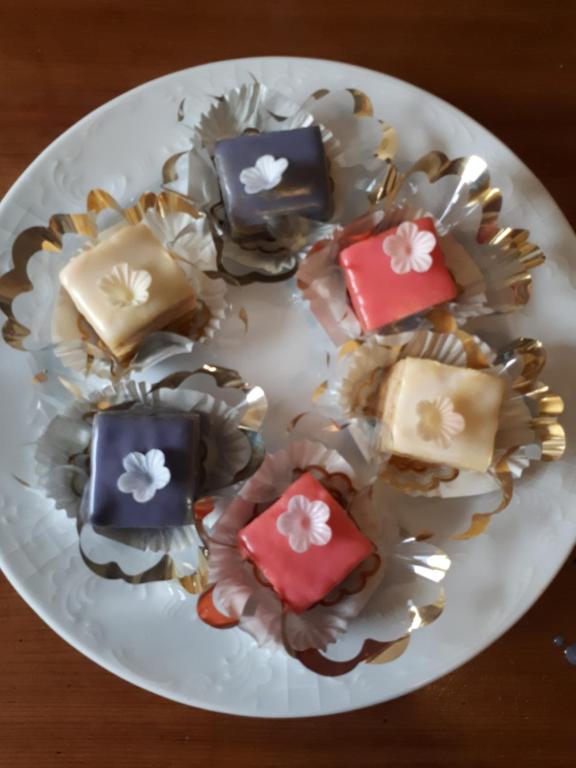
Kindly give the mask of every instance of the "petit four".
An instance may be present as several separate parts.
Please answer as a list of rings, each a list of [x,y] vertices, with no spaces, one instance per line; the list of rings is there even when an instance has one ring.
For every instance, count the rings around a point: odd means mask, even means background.
[[[89,494],[89,520],[96,526],[119,528],[167,528],[190,523],[194,497],[198,494],[200,463],[201,414],[158,409],[154,412],[110,411],[97,414],[94,420],[91,450],[91,470]]]
[[[132,353],[146,335],[162,329],[192,312],[198,304],[194,291],[179,265],[157,239],[144,222],[124,226],[104,240],[73,258],[60,273],[60,282],[69,295],[77,309],[115,356],[120,359]]]
[[[395,364],[383,382],[380,394],[379,413],[382,424],[380,435],[380,450],[428,462],[448,465],[456,468],[485,472],[491,464],[505,386],[504,381],[496,376],[479,370],[452,366],[428,359],[405,358]]]
[[[457,288],[445,264],[432,218],[427,217],[411,222],[405,222],[394,228],[352,244],[342,250],[339,259],[344,275],[349,297],[356,315],[364,331],[372,331],[455,298],[457,294]]]
[[[373,545],[360,531],[348,514],[312,474],[305,473],[287,488],[279,499],[238,533],[239,547],[246,558],[253,562],[268,580],[285,605],[297,613],[303,612],[320,601],[348,576],[350,572],[372,553]]]
[[[321,221],[329,219],[332,214],[332,200],[331,183],[320,130],[316,126],[257,134],[249,134],[216,142],[214,158],[225,208],[233,234],[241,237],[263,234],[266,230],[266,217],[295,214]]]

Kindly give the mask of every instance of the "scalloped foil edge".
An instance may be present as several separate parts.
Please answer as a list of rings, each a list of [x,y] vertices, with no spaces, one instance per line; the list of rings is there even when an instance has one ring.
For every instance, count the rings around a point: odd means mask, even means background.
[[[301,440],[273,454],[267,454],[267,459],[240,493],[248,504],[256,504],[269,499],[270,494],[277,496],[292,482],[293,472],[317,471],[328,477],[338,477],[340,483],[346,478],[349,489],[361,494],[363,490],[356,488],[356,477],[353,469],[339,453],[320,444]],[[388,663],[400,657],[407,648],[412,632],[433,623],[443,612],[445,604],[445,592],[439,587],[437,599],[433,603],[419,606],[412,602],[407,603],[409,618],[409,623],[404,635],[393,641],[381,642],[370,638],[364,641],[360,652],[354,657],[345,661],[336,661],[317,649],[297,650],[288,643],[286,628],[286,615],[282,617],[282,634],[284,649],[308,669],[323,676],[340,676],[351,671],[362,662],[377,664]],[[397,542],[396,556],[409,564],[413,573],[436,584],[442,581],[452,564],[444,551],[430,545],[431,551],[429,555],[418,554],[413,560],[402,550],[420,541],[425,541],[425,537],[401,536]],[[210,626],[217,629],[227,629],[238,626],[240,619],[223,614],[214,598],[215,585],[209,578],[197,605],[197,612],[201,619]],[[210,534],[205,532],[209,551]],[[368,582],[363,580],[362,591]],[[373,596],[369,589],[368,601]]]
[[[509,379],[510,386],[507,403],[521,399],[521,414],[516,409],[510,417],[515,428],[533,434],[531,443],[501,446],[486,476],[493,478],[494,490],[500,490],[501,498],[494,510],[475,514],[467,530],[453,537],[458,540],[472,538],[485,531],[492,516],[506,508],[513,497],[514,478],[519,478],[530,461],[553,461],[562,458],[566,447],[565,432],[558,420],[564,409],[563,399],[554,393],[539,379],[546,362],[546,354],[542,342],[532,339],[517,339],[499,352],[493,350],[481,340],[458,329],[454,319],[447,314],[437,316],[437,332],[420,330],[387,337],[372,337],[365,343],[355,342],[344,347],[340,362],[342,374],[326,386],[321,396],[337,402],[347,418],[354,438],[367,459],[372,461],[370,427],[361,425],[367,421],[356,414],[366,406],[365,401],[381,372],[404,356],[429,357],[446,363],[481,369],[490,367]],[[378,474],[381,480],[410,495],[444,496],[447,488],[456,480],[464,484],[457,496],[480,495],[464,493],[466,474],[442,465],[425,464],[393,455],[383,458]],[[525,454],[525,448],[535,443],[541,448],[539,460]],[[473,484],[476,478],[471,474],[467,485]],[[507,371],[516,366],[519,370]]]
[[[238,430],[247,438],[249,446],[249,458],[245,465],[237,469],[230,483],[231,488],[253,474],[263,461],[264,455],[264,448],[260,432],[267,410],[267,399],[261,387],[249,385],[236,371],[211,364],[206,364],[197,370],[171,374],[149,386],[142,383],[128,382],[122,389],[120,402],[111,402],[109,391],[103,390],[86,402],[87,407],[84,418],[110,407],[122,407],[134,404],[150,402],[154,404],[158,397],[159,390],[166,389],[176,391],[185,385],[198,375],[203,374],[212,378],[220,389],[230,388],[244,394],[244,402],[239,406],[240,416],[237,426]],[[113,580],[121,580],[131,584],[138,584],[180,578],[178,567],[168,551],[157,563],[143,571],[133,574],[127,574],[117,562],[99,563],[91,559],[83,550],[79,539],[80,553],[84,562],[90,570],[100,577]],[[185,575],[183,585],[189,592],[195,584],[200,592],[204,587],[203,577],[199,573]],[[81,515],[75,512],[77,523],[79,538],[84,524]],[[194,505],[195,518],[197,506],[201,507],[203,500],[198,498]]]
[[[95,240],[106,227],[101,230],[97,220],[99,214],[105,211],[113,211],[126,226],[140,223],[149,212],[154,212],[161,221],[171,214],[183,213],[196,219],[206,216],[189,201],[170,191],[144,193],[132,207],[123,208],[106,190],[94,189],[87,194],[86,212],[79,214],[54,214],[46,227],[30,227],[17,235],[12,248],[13,268],[0,277],[0,308],[8,319],[3,323],[2,334],[6,343],[13,348],[34,355],[34,351],[25,349],[24,342],[30,331],[15,317],[13,303],[17,297],[31,290],[33,286],[27,272],[29,260],[39,251],[58,254],[62,248],[64,234],[77,234]],[[113,380],[126,375],[132,370],[141,370],[177,354],[190,350],[195,341],[211,338],[218,329],[227,309],[223,292],[214,285],[207,302],[202,304],[203,314],[198,328],[192,328],[193,336],[188,337],[167,330],[151,334],[145,339],[132,359],[127,364],[116,359],[96,337],[92,338],[79,330],[78,342],[55,344],[52,348],[65,367],[83,371],[84,375],[95,373],[101,377]],[[201,280],[213,282],[216,277],[210,270],[203,273],[199,270]],[[212,233],[203,236],[212,238]]]
[[[385,168],[385,177],[375,176],[367,185],[367,192],[373,204],[371,210],[343,227],[336,227],[328,238],[322,231],[317,238],[307,239],[300,253],[302,260],[296,276],[303,298],[334,343],[341,346],[346,340],[361,337],[362,332],[350,305],[338,259],[339,252],[350,243],[376,235],[401,223],[425,215],[433,215],[447,251],[447,260],[461,289],[462,300],[448,303],[446,307],[463,324],[469,319],[487,314],[512,312],[526,305],[531,297],[532,270],[544,262],[545,257],[540,248],[529,241],[529,230],[499,226],[498,219],[503,204],[500,190],[491,186],[487,163],[477,156],[450,159],[440,151],[431,151],[419,158],[402,175],[392,163]],[[445,205],[442,212],[431,213],[414,209],[401,197],[405,185],[421,183],[412,178],[419,173],[423,174],[431,185],[449,176],[458,180],[453,196]],[[443,233],[442,219],[457,202],[463,185],[468,189],[463,208],[463,215],[467,216],[477,207],[480,211],[480,221],[473,245],[479,249],[476,256],[454,237],[455,224]],[[406,327],[429,327],[432,310],[381,329],[380,333],[391,333]],[[494,251],[499,255],[497,259],[481,257]],[[300,247],[296,237],[293,248]]]
[[[315,119],[307,109],[307,104],[313,101],[318,102],[330,95],[331,91],[326,88],[318,89],[299,105],[279,92],[270,89],[262,83],[256,81],[248,85],[239,85],[220,96],[212,106],[200,116],[193,130],[192,149],[174,154],[165,161],[162,170],[163,185],[170,189],[179,182],[180,192],[194,203],[208,208],[218,249],[218,267],[216,274],[232,284],[245,285],[255,282],[271,283],[290,279],[295,273],[298,266],[298,260],[291,246],[285,250],[281,245],[279,253],[271,257],[270,252],[278,252],[279,245],[269,241],[255,242],[242,248],[242,244],[236,243],[236,247],[243,251],[231,258],[244,268],[240,273],[227,269],[224,250],[226,242],[236,242],[224,239],[224,231],[214,212],[221,207],[215,173],[213,179],[204,181],[201,189],[192,194],[189,183],[183,192],[181,173],[178,165],[188,159],[187,175],[190,173],[190,163],[194,158],[202,168],[212,167],[206,145],[213,141],[212,135],[206,136],[206,125],[215,113],[225,108],[232,109],[231,103],[236,104],[235,122],[246,131],[255,131],[254,124],[273,117],[272,126],[280,130],[285,129],[287,119],[292,128],[294,115],[302,115],[298,127],[314,123],[320,127],[329,160],[335,174],[347,167],[339,161],[341,150],[339,140],[331,131]],[[383,120],[378,120],[380,136],[372,157],[367,157],[365,163],[378,161],[380,165],[390,163],[397,149],[398,139],[395,129]],[[372,103],[367,94],[356,88],[342,89],[351,95],[350,115],[359,120],[368,118],[376,120]],[[267,98],[273,97],[291,108],[286,116],[269,112],[260,119],[253,120],[254,109],[259,115]],[[364,184],[369,185],[370,172],[365,168]],[[183,114],[179,108],[178,120],[183,119]],[[339,215],[337,203],[335,216]]]

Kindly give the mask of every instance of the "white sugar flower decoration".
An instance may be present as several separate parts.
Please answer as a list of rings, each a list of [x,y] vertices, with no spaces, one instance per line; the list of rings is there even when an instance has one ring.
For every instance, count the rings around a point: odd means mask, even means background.
[[[98,287],[106,295],[108,300],[113,306],[121,308],[138,306],[147,302],[149,297],[149,289],[152,279],[150,274],[144,270],[134,270],[128,264],[123,262],[116,265],[104,276],[99,280]]]
[[[117,486],[121,492],[131,494],[136,502],[145,503],[151,500],[155,495],[157,491],[167,486],[171,478],[170,470],[165,465],[165,455],[160,449],[151,449],[145,454],[138,452],[131,452],[124,457],[123,464],[125,471],[118,479]]]
[[[398,228],[394,234],[390,235],[383,240],[382,245],[385,254],[391,257],[391,268],[395,273],[400,275],[414,271],[420,273],[427,272],[432,265],[432,252],[436,244],[436,238],[431,232],[419,230],[417,225],[412,222],[404,222]]]
[[[289,164],[287,158],[280,158],[276,159],[271,155],[264,155],[259,157],[254,166],[242,170],[240,174],[240,181],[244,186],[244,190],[246,194],[256,194],[264,191],[273,189],[280,184],[283,175]]]
[[[463,416],[455,411],[453,401],[448,397],[440,397],[432,401],[419,401],[417,411],[420,417],[417,429],[421,438],[426,441],[433,441],[438,447],[446,449],[452,444],[454,437],[461,433],[465,428],[465,420]]]
[[[299,554],[307,551],[311,545],[322,546],[328,544],[332,537],[332,530],[327,523],[330,516],[330,508],[326,503],[318,500],[311,500],[302,495],[296,495],[289,500],[287,510],[278,516],[276,523],[277,530],[288,538],[291,549]]]

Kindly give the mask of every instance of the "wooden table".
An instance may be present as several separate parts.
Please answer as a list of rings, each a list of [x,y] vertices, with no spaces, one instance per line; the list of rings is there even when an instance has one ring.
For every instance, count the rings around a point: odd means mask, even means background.
[[[279,0],[198,2],[194,0],[3,0],[0,30],[0,185],[3,192],[50,141],[90,110],[135,85],[168,72],[212,60],[252,55],[285,54],[345,60],[404,78],[454,103],[502,138],[533,169],[572,220],[576,220],[576,198],[572,186],[576,122],[574,37],[576,5],[573,0],[522,0],[402,0],[398,3],[382,0]],[[161,700],[111,676],[70,648],[44,625],[4,581],[0,586],[0,767],[133,766],[353,766],[523,766],[567,767],[575,764],[576,673],[552,642],[558,633],[576,643],[575,565],[569,562],[542,599],[512,631],[468,665],[416,694],[361,712],[307,721],[259,722],[206,713]]]

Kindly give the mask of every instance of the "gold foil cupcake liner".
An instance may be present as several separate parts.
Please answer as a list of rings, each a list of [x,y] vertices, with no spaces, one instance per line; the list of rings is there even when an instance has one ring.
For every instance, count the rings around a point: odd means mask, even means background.
[[[33,486],[77,522],[81,556],[88,567],[99,576],[111,579],[120,579],[132,584],[176,578],[183,579],[188,591],[198,582],[197,571],[203,561],[203,545],[194,523],[174,528],[156,530],[95,528],[88,522],[84,507],[89,476],[89,457],[93,416],[99,412],[112,409],[166,408],[205,413],[210,425],[210,434],[203,444],[203,489],[206,494],[234,487],[252,475],[263,460],[264,451],[260,430],[267,411],[267,401],[263,390],[244,381],[236,371],[208,364],[194,371],[175,373],[153,384],[131,381],[118,382],[91,394],[76,398],[62,411],[52,418],[37,443],[35,453],[36,468]]]
[[[373,105],[368,96],[356,88],[334,93],[327,89],[319,89],[300,105],[281,93],[270,89],[261,83],[254,81],[234,88],[216,99],[210,108],[192,126],[191,149],[171,156],[164,164],[162,173],[164,185],[184,196],[210,215],[218,245],[218,273],[233,283],[274,282],[288,279],[293,276],[297,267],[297,258],[275,235],[275,226],[271,219],[269,236],[248,242],[235,241],[230,235],[225,217],[215,168],[212,161],[214,147],[218,140],[254,133],[293,129],[317,125],[321,131],[333,185],[335,208],[333,219],[340,220],[349,205],[367,205],[363,191],[374,174],[374,166],[380,167],[390,161],[396,151],[397,137],[393,127],[374,117]],[[348,146],[339,137],[342,122],[354,121],[355,142]],[[337,99],[341,118],[337,120],[321,107],[332,99]],[[177,118],[185,120],[182,104]]]
[[[378,500],[370,487],[359,487],[356,472],[340,454],[319,443],[304,441],[290,444],[286,449],[267,455],[262,465],[233,499],[215,496],[206,504],[202,533],[208,553],[207,585],[198,602],[198,613],[204,622],[217,629],[237,627],[250,634],[261,648],[283,649],[312,671],[329,676],[345,674],[362,662],[384,663],[400,656],[407,647],[411,632],[432,622],[442,613],[445,597],[440,585],[450,566],[449,558],[440,550],[401,532],[389,512]],[[360,566],[326,598],[303,614],[294,614],[283,605],[263,576],[243,558],[237,545],[237,533],[255,516],[276,500],[288,486],[304,472],[312,472],[349,513],[359,527],[375,546],[375,554]],[[330,657],[326,650],[332,645],[350,658],[343,662]]]
[[[132,207],[124,208],[107,192],[97,189],[89,192],[85,214],[54,214],[46,227],[32,227],[19,234],[14,241],[12,252],[13,268],[0,278],[0,307],[7,318],[2,331],[4,339],[14,349],[40,353],[50,348],[64,367],[74,371],[112,379],[155,364],[173,355],[192,350],[193,344],[213,338],[228,309],[225,281],[210,276],[216,267],[216,250],[207,218],[189,202],[171,192],[145,193]],[[198,310],[186,322],[149,335],[129,362],[117,360],[80,315],[59,283],[59,273],[68,261],[84,247],[97,243],[118,225],[134,225],[145,222],[178,263],[187,279],[192,283],[199,300]]]
[[[373,336],[364,341],[348,342],[334,363],[330,378],[320,388],[317,402],[324,414],[349,430],[364,457],[373,467],[374,477],[409,495],[450,498],[474,496],[500,490],[501,499],[495,510],[474,515],[470,528],[456,538],[470,538],[485,529],[492,515],[506,507],[512,498],[514,483],[532,462],[557,460],[562,457],[566,444],[564,431],[558,419],[563,410],[563,401],[539,379],[547,358],[543,345],[537,340],[519,339],[497,352],[477,337],[458,329],[454,317],[437,315],[437,327],[451,328],[449,332],[418,330],[387,336]],[[383,454],[376,448],[380,424],[377,417],[377,397],[384,375],[394,364],[405,357],[424,358],[455,366],[487,370],[505,379],[507,386],[496,437],[493,462],[487,473],[459,470],[440,464],[431,464],[392,454]]]
[[[404,222],[427,216],[434,218],[446,264],[459,290],[457,299],[442,306],[462,325],[474,317],[511,312],[522,307],[530,300],[532,282],[531,271],[546,259],[539,247],[530,242],[528,230],[499,226],[498,218],[502,204],[501,191],[491,186],[487,164],[477,156],[452,160],[434,150],[420,158],[402,174],[392,163],[384,167],[384,178],[377,175],[365,186],[373,207],[370,211],[345,226],[335,226],[332,231],[311,228],[307,221],[295,219],[287,227],[286,241],[303,259],[297,271],[298,285],[310,308],[335,344],[339,345],[364,334],[349,302],[343,272],[338,263],[339,253],[349,245],[388,230]],[[431,310],[392,324],[379,332],[390,333],[421,327],[432,327]]]

